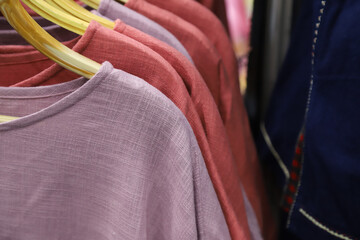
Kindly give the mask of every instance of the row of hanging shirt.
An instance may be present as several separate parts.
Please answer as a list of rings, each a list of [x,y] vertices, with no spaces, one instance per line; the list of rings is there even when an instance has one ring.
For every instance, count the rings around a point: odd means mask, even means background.
[[[82,1],[94,9],[90,12],[69,0],[37,1],[22,1],[33,10],[27,9],[37,22],[32,19],[17,0],[1,0],[0,5],[2,13],[0,37],[0,71],[1,75],[0,100],[0,165],[0,237],[14,239],[253,239],[274,239],[275,228],[266,197],[260,169],[239,87],[236,61],[228,36],[221,23],[210,11],[197,2],[189,0],[128,0],[125,6],[113,0]],[[12,31],[6,20],[17,30]]]

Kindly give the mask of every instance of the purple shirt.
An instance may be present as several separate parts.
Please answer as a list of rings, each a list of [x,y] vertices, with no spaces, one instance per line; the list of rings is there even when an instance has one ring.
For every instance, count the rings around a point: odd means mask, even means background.
[[[112,239],[230,239],[226,223],[196,140],[191,128],[181,111],[167,98],[160,92],[139,78],[112,67],[110,63],[105,62],[98,73],[88,81],[82,78],[65,83],[50,86],[22,88],[12,87],[0,87],[0,114],[20,117],[19,119],[0,124],[0,239],[11,239],[44,240],[51,239],[85,239],[89,240]]]

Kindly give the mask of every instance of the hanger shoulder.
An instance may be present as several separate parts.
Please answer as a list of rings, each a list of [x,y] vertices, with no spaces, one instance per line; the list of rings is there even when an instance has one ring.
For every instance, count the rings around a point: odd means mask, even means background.
[[[22,0],[25,4],[41,16],[50,21],[68,30],[83,36],[88,26],[88,23],[69,14],[56,8],[43,0]]]
[[[0,0],[0,10],[7,20],[20,35],[27,41],[42,53],[60,65],[67,69],[87,78],[91,78],[100,69],[101,65],[98,63],[77,53],[63,45],[51,36],[34,21],[22,6],[18,0]]]

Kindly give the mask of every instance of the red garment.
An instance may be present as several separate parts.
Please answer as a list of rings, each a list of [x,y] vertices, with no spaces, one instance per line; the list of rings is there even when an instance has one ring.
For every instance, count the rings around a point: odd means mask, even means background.
[[[141,32],[129,26],[118,20],[117,19],[115,30],[124,34],[140,42],[149,47],[158,53],[171,64],[178,73],[181,76],[191,95],[192,100],[203,123],[204,128],[207,135],[207,138],[210,143],[210,147],[217,145],[217,135],[219,134],[226,135],[221,118],[211,94],[199,72],[193,66],[183,55],[168,45]]]
[[[241,177],[242,182],[258,218],[261,229],[263,229],[264,215],[266,221],[274,222],[271,216],[269,205],[266,195],[262,176],[253,141],[251,134],[246,111],[240,93],[236,70],[233,66],[228,68],[232,69],[232,74],[227,74],[221,58],[207,38],[200,30],[190,23],[171,13],[142,0],[129,0],[126,4],[128,7],[146,16],[160,24],[177,37],[188,51],[196,66],[206,82],[218,106],[229,137],[232,148],[237,164],[237,169]],[[270,227],[270,231],[274,231],[275,227]],[[231,60],[229,60],[229,66],[233,64]],[[268,231],[263,231],[263,234],[268,233]]]
[[[98,62],[108,60],[116,67],[142,78],[161,91],[175,103],[187,118],[196,136],[201,149],[210,175],[228,222],[237,222],[236,239],[250,239],[246,215],[241,188],[241,182],[237,173],[228,141],[215,105],[206,93],[206,88],[196,76],[196,72],[190,70],[189,64],[176,66],[183,79],[181,79],[178,74],[164,59],[150,49],[125,36],[102,27],[93,21],[84,36],[70,43],[71,46],[77,41],[73,49],[82,54]],[[16,84],[16,86],[31,86],[58,83],[59,80],[64,81],[64,76],[57,78],[59,74],[68,73],[67,80],[73,79],[76,75],[65,70],[56,65],[53,65],[39,74],[23,82]],[[36,68],[38,72],[42,70],[45,62],[50,62],[44,57],[39,57],[39,53],[27,51],[23,56],[18,55],[17,64],[5,66],[11,72],[22,68],[26,72],[28,68]],[[12,56],[4,57],[0,56],[1,63],[12,61]],[[28,65],[22,64],[21,59],[25,59],[29,62],[33,58],[37,60]],[[150,43],[148,36],[144,40],[156,48],[157,42]],[[165,48],[157,47],[162,54],[168,54]],[[175,64],[175,56],[169,55],[168,60]],[[119,20],[116,29],[122,30]],[[16,75],[14,81],[22,81]],[[186,75],[194,75],[192,80]],[[191,92],[191,99],[187,91]],[[196,110],[200,112],[200,119],[198,114]],[[0,73],[5,69],[0,68]],[[186,87],[182,81],[186,81]]]
[[[210,41],[214,45],[222,59],[226,70],[231,80],[238,81],[238,69],[236,57],[230,40],[227,33],[222,24],[216,16],[208,9],[197,2],[192,0],[184,0],[180,1],[176,0],[169,0],[165,1],[161,0],[145,0],[148,2],[161,8],[173,13],[188,22],[192,24],[200,30]]]
[[[203,5],[207,8],[211,10],[221,21],[224,26],[225,26],[227,30],[228,28],[227,14],[226,11],[225,0],[196,0]]]
[[[239,81],[237,61],[232,45],[227,33],[218,18],[210,11],[197,2],[190,0],[185,0],[181,1],[175,0],[145,0],[163,9],[170,11],[200,29],[216,48],[222,59],[231,84],[232,94],[235,100],[233,105],[228,107],[240,110],[232,110],[231,117],[225,124],[235,157],[241,161],[246,161],[243,165],[248,172],[249,178],[251,174],[253,179],[243,180],[245,189],[257,215],[258,220],[264,236],[268,236],[273,235],[276,228],[274,224],[275,222],[270,212],[269,205],[265,192],[260,165],[258,160],[255,145],[250,130],[247,113],[243,103],[239,88]],[[252,190],[257,188],[261,195],[255,195],[259,193]],[[240,140],[240,136],[244,136],[244,139]]]
[[[218,106],[220,102],[220,90],[221,88],[219,78],[225,76],[224,69],[222,66],[222,62],[215,49],[206,37],[201,31],[191,24],[171,13],[155,6],[142,0],[130,0],[124,5],[160,24],[175,36],[184,46],[192,58],[195,65],[204,79],[212,94]]]

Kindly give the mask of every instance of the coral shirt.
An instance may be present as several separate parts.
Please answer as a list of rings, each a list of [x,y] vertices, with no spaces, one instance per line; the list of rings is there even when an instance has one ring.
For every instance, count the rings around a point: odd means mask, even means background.
[[[225,68],[222,59],[215,48],[208,39],[198,28],[186,21],[168,11],[162,9],[156,6],[142,0],[130,0],[124,5],[144,15],[160,24],[176,36],[188,51],[198,69],[208,86],[217,104],[227,131],[230,141],[233,153],[235,157],[237,169],[246,192],[258,218],[260,226],[263,226],[263,215],[272,222],[269,205],[265,193],[264,184],[255,148],[249,127],[247,115],[240,92],[238,82],[230,77]]]
[[[251,174],[257,178],[248,181],[244,181],[246,191],[249,195],[252,203],[256,209],[257,216],[260,224],[262,224],[262,228],[267,228],[263,235],[268,237],[275,228],[274,220],[270,215],[269,206],[265,194],[261,176],[261,171],[254,142],[250,130],[247,113],[245,109],[239,89],[239,81],[237,60],[230,40],[226,31],[219,19],[208,9],[196,1],[160,0],[145,0],[148,2],[161,8],[171,12],[197,27],[207,37],[217,50],[223,62],[231,84],[232,94],[235,100],[231,107],[241,111],[233,110],[231,119],[229,119],[228,125],[224,124],[228,127],[228,134],[233,145],[233,149],[235,156],[240,158],[245,161],[244,165]],[[260,196],[253,195],[252,188],[259,188]],[[238,138],[241,136],[245,137],[242,141]],[[246,155],[242,155],[244,148],[246,151]]]

